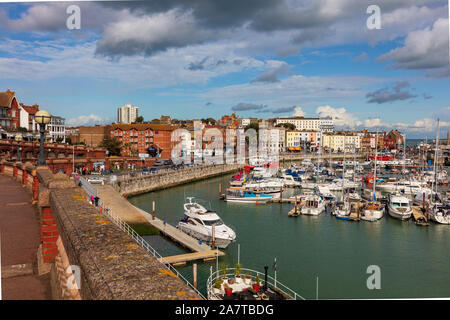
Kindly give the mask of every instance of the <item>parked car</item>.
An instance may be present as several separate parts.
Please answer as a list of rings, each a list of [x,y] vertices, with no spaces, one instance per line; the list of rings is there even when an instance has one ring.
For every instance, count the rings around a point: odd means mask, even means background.
[[[164,163],[164,165],[173,165],[173,161],[171,160],[165,160]]]
[[[157,172],[157,168],[151,168],[151,172],[150,170],[151,173],[156,173]]]
[[[104,179],[97,177],[91,177],[87,179],[88,182],[92,184],[94,184],[98,183],[104,185]]]
[[[163,166],[165,164],[163,160],[158,160],[152,165],[155,166]]]

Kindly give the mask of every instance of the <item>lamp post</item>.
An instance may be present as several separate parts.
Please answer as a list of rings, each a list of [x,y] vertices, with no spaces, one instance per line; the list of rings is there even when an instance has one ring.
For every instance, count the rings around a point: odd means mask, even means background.
[[[15,142],[16,140],[18,144],[17,153],[17,161],[20,162],[21,160],[21,153],[20,142],[23,140],[22,135],[16,135],[15,138]]]
[[[51,119],[51,116],[47,111],[41,110],[35,113],[35,121],[39,124],[40,128],[40,149],[39,156],[37,162],[37,166],[46,166],[46,162],[44,154],[45,129],[45,125],[49,123]]]

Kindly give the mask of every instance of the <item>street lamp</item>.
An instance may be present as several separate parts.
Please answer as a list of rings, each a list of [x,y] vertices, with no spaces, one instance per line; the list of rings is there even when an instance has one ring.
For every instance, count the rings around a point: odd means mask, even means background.
[[[21,160],[20,142],[23,140],[22,135],[16,135],[15,138],[15,142],[16,140],[18,144],[17,155],[17,161],[20,162]]]
[[[39,156],[37,162],[37,166],[46,166],[46,161],[44,155],[44,151],[45,129],[45,125],[49,123],[51,119],[51,116],[47,111],[41,110],[35,113],[35,121],[39,124],[40,128],[40,149]]]

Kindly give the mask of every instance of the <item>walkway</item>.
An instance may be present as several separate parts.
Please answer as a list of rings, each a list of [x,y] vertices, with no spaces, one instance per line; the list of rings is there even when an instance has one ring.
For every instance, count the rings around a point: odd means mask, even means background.
[[[40,242],[39,218],[35,209],[31,203],[31,194],[27,193],[20,183],[7,176],[0,175],[0,227],[1,245],[2,299],[7,300],[46,300],[51,299],[51,295],[49,274],[42,276],[37,276],[37,253]]]

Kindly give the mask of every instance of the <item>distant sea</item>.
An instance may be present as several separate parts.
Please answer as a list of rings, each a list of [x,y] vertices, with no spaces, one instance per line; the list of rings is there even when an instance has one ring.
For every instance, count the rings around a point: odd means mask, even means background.
[[[406,139],[406,146],[410,147],[414,147],[419,145],[422,141],[425,141],[425,139]],[[428,139],[428,142],[431,142],[432,140],[433,139]]]

